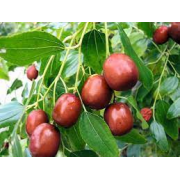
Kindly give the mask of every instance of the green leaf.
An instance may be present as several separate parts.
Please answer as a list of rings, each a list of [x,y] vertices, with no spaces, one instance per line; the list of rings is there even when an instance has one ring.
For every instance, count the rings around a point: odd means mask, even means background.
[[[98,156],[94,151],[88,150],[81,150],[83,151],[78,151],[70,153],[70,155],[68,156],[73,157],[98,157]]]
[[[167,118],[169,119],[173,119],[179,117],[180,115],[180,98],[178,99],[172,104],[168,110],[167,114]]]
[[[152,134],[155,139],[157,143],[157,144],[162,151],[168,151],[168,143],[166,135],[164,129],[162,125],[155,121],[153,121],[150,126],[150,131],[151,129]]]
[[[77,71],[78,65],[78,61],[79,55],[78,51],[74,51],[76,50],[72,51],[71,51],[68,56],[67,59],[67,60],[63,69],[62,76],[64,78],[68,78],[74,75]],[[64,60],[65,52],[63,52],[60,60],[62,61]],[[83,58],[82,54],[80,54],[81,61],[82,63]]]
[[[136,101],[133,96],[129,96],[127,100],[128,100],[128,103],[132,105],[132,106],[136,111],[136,115],[138,119],[142,121],[142,127],[143,129],[147,129],[149,126],[147,122],[145,121],[140,112],[138,108],[138,106],[136,102]]]
[[[154,23],[152,22],[138,22],[137,25],[139,29],[143,30],[144,33],[150,38],[152,38],[154,32],[155,26],[154,28]]]
[[[144,98],[147,96],[151,89],[147,90],[144,86],[141,85],[139,89],[138,88],[137,96],[136,97],[137,101],[143,102]]]
[[[10,88],[8,89],[7,94],[9,94],[13,92],[13,91],[18,89],[19,88],[23,86],[22,81],[18,79],[16,79],[12,84]]]
[[[143,84],[145,88],[150,89],[152,88],[153,84],[153,75],[151,71],[150,71],[148,67],[145,66],[143,62],[138,56],[132,47],[128,37],[127,36],[124,31],[120,24],[118,24],[119,32],[121,40],[125,50],[125,53],[131,57],[132,59],[136,64],[139,70],[140,78],[140,80]]]
[[[128,134],[121,136],[117,137],[116,139],[120,140],[127,143],[138,144],[145,144],[147,142],[144,136],[141,135],[136,129],[132,129]]]
[[[180,98],[180,86],[178,86],[176,90],[172,93],[169,95],[172,100],[175,101],[179,98]]]
[[[64,46],[61,41],[52,35],[48,33],[39,31],[34,31],[30,32],[22,33],[20,34],[7,37],[1,37],[0,40],[0,56],[2,57],[9,62],[16,64],[20,66],[26,65],[31,63],[41,58],[56,54],[57,53],[63,50],[64,50]]]
[[[20,140],[17,134],[15,134],[12,141],[12,153],[13,157],[23,157],[22,146],[21,148]]]
[[[161,85],[160,87],[160,91],[159,91],[161,95],[161,96],[165,96],[170,94],[177,89],[179,82],[177,77],[175,75],[174,77],[170,77],[164,80]]]
[[[24,111],[24,106],[19,103],[15,101],[10,103],[9,104],[3,105],[0,106],[0,127],[3,127],[8,126],[15,123],[22,115]]]
[[[8,72],[1,67],[0,68],[0,79],[10,80],[9,79]]]
[[[82,51],[84,55],[84,61],[85,65],[89,66],[97,73],[101,73],[104,61],[105,61],[106,57],[105,39],[105,34],[100,32],[96,30],[93,30],[89,32],[85,34],[85,35],[82,42]]]
[[[72,151],[76,151],[83,150],[85,146],[85,143],[81,136],[80,132],[79,131],[79,122],[77,123],[73,126],[70,128],[62,128],[61,126],[60,131],[62,135],[62,138],[64,146],[68,149]]]
[[[0,149],[1,151],[1,147],[3,146],[5,140],[11,135],[13,128],[13,126],[11,126],[1,129],[0,127]]]
[[[130,34],[129,39],[131,43],[133,48],[139,57],[140,57],[144,54],[147,49],[149,41],[148,39],[145,39],[143,33],[139,32],[135,32],[135,33]]]
[[[177,119],[175,119],[171,120],[171,121],[166,118],[166,115],[168,110],[170,106],[168,103],[162,100],[161,100],[157,102],[156,106],[155,117],[156,115],[156,120],[163,125],[165,131],[172,139],[177,140],[178,136],[178,124]]]
[[[83,112],[81,115],[80,120],[80,124],[79,124],[81,136],[91,149],[98,153],[100,156],[109,157],[117,157],[119,156],[119,152],[118,147],[114,138],[109,129],[109,128],[105,122],[101,117],[94,114],[92,114],[88,112]]]

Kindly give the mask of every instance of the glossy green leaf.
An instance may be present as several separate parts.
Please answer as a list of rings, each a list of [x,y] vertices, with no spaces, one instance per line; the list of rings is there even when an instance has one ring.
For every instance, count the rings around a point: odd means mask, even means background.
[[[158,146],[162,151],[168,151],[168,143],[166,135],[164,129],[162,125],[155,121],[153,121],[150,126],[150,129],[152,134],[155,139]]]
[[[116,139],[120,140],[127,143],[138,144],[145,144],[147,142],[144,136],[139,133],[136,129],[132,129],[129,133],[122,136],[118,136]]]
[[[18,89],[19,88],[23,86],[22,81],[18,79],[16,79],[12,84],[10,88],[8,89],[7,94],[9,94],[13,92],[13,91]]]
[[[180,115],[180,98],[178,99],[172,104],[168,110],[167,114],[167,118],[169,119],[173,119],[179,117]]]
[[[150,38],[152,38],[155,27],[154,28],[154,23],[152,22],[138,22],[137,25],[139,29],[143,30],[144,33]]]
[[[78,51],[71,51],[68,56],[67,59],[67,60],[63,69],[62,75],[64,78],[68,78],[72,76],[77,72],[78,65],[79,61],[78,63],[78,58],[82,59],[81,60],[82,63],[83,61],[83,57],[81,53],[79,58],[79,54]],[[65,52],[63,52],[60,60],[62,61],[64,60]]]
[[[13,157],[23,157],[22,146],[21,148],[20,140],[17,134],[15,134],[12,140],[12,153]]]
[[[20,66],[26,65],[38,60],[42,59],[41,58],[56,54],[64,49],[64,44],[63,46],[62,42],[52,35],[48,33],[39,31],[34,31],[30,32],[22,33],[21,34],[5,37],[1,37],[0,40],[0,56],[9,62],[16,64]]]
[[[86,34],[85,35],[83,39],[82,46],[82,51],[84,55],[84,61],[85,65],[89,66],[97,73],[101,73],[104,61],[105,61],[106,57],[105,34],[100,32],[96,30],[92,30]]]
[[[177,119],[170,120],[169,121],[166,117],[167,112],[170,106],[168,103],[162,100],[161,100],[157,102],[156,106],[155,117],[156,115],[156,120],[163,125],[165,131],[172,139],[176,140],[178,137],[178,124]]]
[[[164,80],[161,85],[160,88],[159,93],[160,91],[161,96],[169,95],[170,94],[176,90],[178,86],[179,82],[178,78],[175,76],[174,77],[170,77]]]
[[[80,132],[82,137],[89,147],[96,152],[101,156],[106,157],[117,157],[119,156],[119,152],[118,147],[114,138],[109,129],[109,128],[105,122],[101,117],[94,114],[92,114],[88,112],[84,112],[81,114],[80,121],[80,125],[79,123],[80,128]]]
[[[8,126],[15,123],[22,115],[24,111],[24,106],[19,103],[15,101],[10,103],[9,104],[3,105],[0,106],[0,127],[3,127]]]
[[[172,100],[175,101],[179,98],[180,98],[180,86],[178,86],[176,90],[169,95]]]
[[[76,151],[83,150],[85,146],[85,143],[81,136],[80,132],[79,131],[79,122],[77,123],[73,126],[70,128],[60,128],[60,131],[62,135],[62,138],[64,146],[71,151]]]

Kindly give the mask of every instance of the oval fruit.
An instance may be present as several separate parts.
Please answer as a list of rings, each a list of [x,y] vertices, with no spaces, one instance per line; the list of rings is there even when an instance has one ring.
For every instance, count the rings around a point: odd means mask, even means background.
[[[57,101],[54,108],[53,113],[53,118],[58,125],[65,127],[69,127],[75,124],[77,121],[81,112],[81,103],[80,99],[73,94],[67,93],[65,94],[63,94]]]
[[[153,41],[157,44],[163,44],[167,42],[169,38],[168,30],[169,28],[165,26],[161,26],[157,29],[156,29],[153,35]]]
[[[171,26],[169,28],[169,35],[173,40],[179,44],[180,44],[180,22],[175,22],[171,23]]]
[[[104,118],[110,129],[113,135],[118,136],[123,135],[127,133],[132,129],[133,125],[133,117],[131,112],[129,108],[126,104],[122,103],[116,103],[109,105],[106,109],[104,114]]]
[[[132,61],[130,57],[124,54],[118,53],[110,55],[103,65],[104,75],[106,81],[112,90],[123,91],[131,89],[137,83],[139,76],[138,68],[137,68],[136,64]]]
[[[44,124],[41,124],[36,128],[32,134],[31,138],[30,139],[30,151],[32,156],[35,157],[53,157],[56,155],[59,148],[60,142],[60,134],[58,130],[52,125],[46,123],[42,123]]]
[[[27,78],[32,81],[32,80],[37,78],[38,76],[38,72],[35,66],[36,65],[31,65],[33,66],[29,66],[27,70]]]
[[[31,136],[33,132],[37,126],[43,123],[47,123],[48,122],[48,118],[47,114],[42,110],[40,109],[38,110],[34,110],[31,112],[30,113],[27,118],[26,123],[26,131],[29,136]]]
[[[106,82],[103,76],[101,75],[97,75],[97,74],[89,77],[86,81],[82,89],[81,94],[82,99],[83,103],[93,109],[97,109],[97,110],[105,108],[109,103],[111,99],[112,95],[112,91]]]

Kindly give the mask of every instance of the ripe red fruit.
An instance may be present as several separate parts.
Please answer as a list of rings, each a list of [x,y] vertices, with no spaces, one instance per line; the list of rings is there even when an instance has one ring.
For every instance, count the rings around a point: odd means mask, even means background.
[[[73,94],[67,93],[65,94],[63,94],[57,101],[54,108],[53,113],[53,118],[58,125],[65,127],[69,127],[75,124],[77,121],[81,112],[81,103],[80,99]]]
[[[47,123],[48,122],[48,118],[47,114],[42,110],[40,109],[38,110],[33,110],[28,116],[26,122],[26,131],[29,136],[31,136],[33,132],[37,126],[43,123]]]
[[[34,130],[34,131],[30,139],[30,151],[32,156],[35,157],[52,157],[56,155],[59,148],[60,142],[60,134],[58,130],[52,125],[45,123],[41,124]]]
[[[122,103],[114,103],[107,107],[104,114],[104,118],[110,129],[113,135],[118,136],[123,135],[127,133],[132,129],[133,125],[133,117],[131,112],[129,108],[126,104]]]
[[[169,28],[169,35],[173,40],[179,44],[180,44],[180,22],[175,22],[171,23],[171,26]]]
[[[112,91],[106,82],[103,76],[101,75],[97,75],[97,74],[89,77],[86,81],[82,89],[81,94],[82,99],[83,103],[93,109],[97,109],[97,110],[105,108],[109,103],[111,99],[112,95]]]
[[[131,59],[130,57],[124,54],[118,53],[117,53],[109,56],[109,57],[105,62],[103,66],[104,74],[105,79],[111,89],[119,91],[123,91],[131,89],[137,82],[138,80],[139,74],[138,69],[136,65]]]
[[[167,42],[169,38],[168,31],[169,28],[165,26],[161,26],[157,29],[156,29],[153,35],[153,41],[157,44],[163,44]]]
[[[38,72],[35,66],[36,65],[31,65],[33,66],[29,66],[27,70],[27,78],[30,80],[36,79],[38,75]]]
[[[149,108],[143,108],[143,110],[142,108],[140,112],[143,117],[147,122],[151,119],[152,115],[152,110]]]

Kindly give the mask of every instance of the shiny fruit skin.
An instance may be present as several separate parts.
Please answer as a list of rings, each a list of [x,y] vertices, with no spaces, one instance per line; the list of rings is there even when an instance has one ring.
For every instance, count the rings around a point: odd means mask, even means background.
[[[156,29],[153,35],[153,41],[157,44],[163,44],[167,42],[169,38],[169,36],[168,32],[169,28],[166,26],[161,26],[157,29]]]
[[[133,125],[133,117],[131,112],[129,108],[126,104],[122,103],[116,103],[109,105],[106,109],[104,114],[104,118],[109,127],[111,131],[114,136],[119,136],[123,135],[127,133],[132,129]]]
[[[65,127],[70,127],[76,123],[80,115],[82,106],[81,103],[80,99],[73,94],[69,93],[65,93],[67,94],[63,94],[57,101],[54,108],[53,113],[53,118],[58,125]]]
[[[169,28],[169,35],[173,40],[179,44],[180,44],[180,22],[175,22],[171,23],[171,26]]]
[[[103,65],[104,75],[106,81],[110,88],[117,91],[125,91],[130,89],[134,87],[138,80],[139,76],[138,68],[137,68],[136,64],[132,61],[130,57],[124,54],[120,53],[116,53],[111,55],[110,55]]]
[[[48,122],[48,118],[47,114],[42,110],[40,109],[38,110],[34,110],[31,112],[30,113],[27,118],[26,123],[26,131],[29,136],[31,136],[33,132],[37,126],[43,123],[47,123]]]
[[[143,108],[143,110],[142,108],[140,112],[143,117],[147,122],[151,119],[152,115],[153,114],[152,109],[148,108]]]
[[[38,76],[38,72],[35,66],[36,65],[31,65],[33,66],[29,66],[27,70],[27,78],[32,81],[32,80],[37,78]]]
[[[112,95],[112,91],[106,82],[104,77],[102,75],[98,75],[96,74],[89,77],[84,84],[83,89],[82,87],[81,95],[83,103],[93,109],[95,109],[97,110],[105,108],[109,103],[111,99]]]
[[[61,140],[59,131],[52,125],[45,123],[41,124],[34,130],[34,131],[30,139],[30,151],[32,156],[35,157],[53,157],[56,155],[59,148],[60,142]]]

